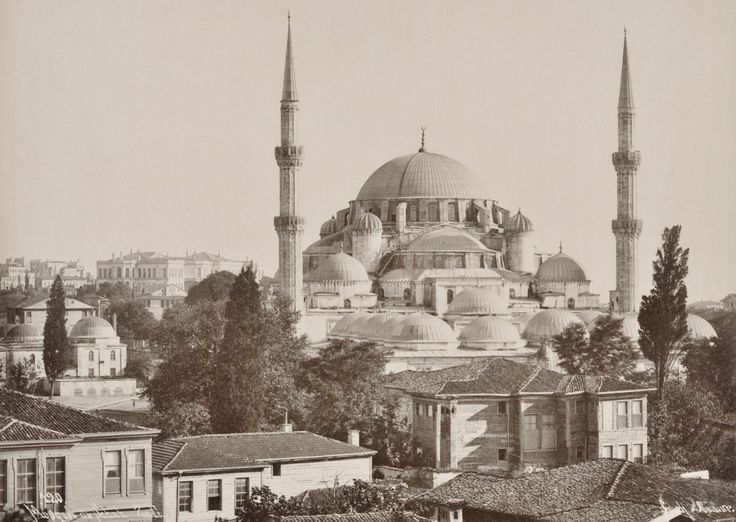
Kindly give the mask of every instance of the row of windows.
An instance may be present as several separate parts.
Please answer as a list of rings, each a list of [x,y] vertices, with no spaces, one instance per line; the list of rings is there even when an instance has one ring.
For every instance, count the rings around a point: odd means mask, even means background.
[[[65,457],[49,457],[44,460],[46,465],[45,476],[45,492],[43,503],[49,512],[65,512]],[[15,504],[20,505],[37,505],[37,459],[33,458],[17,459],[15,469],[15,491],[16,495]],[[0,460],[0,506],[8,504],[8,460]]]
[[[434,417],[434,405],[430,403],[417,403],[415,406],[415,412],[417,416]],[[507,415],[508,408],[507,401],[498,401],[496,404],[496,409],[497,415]],[[444,415],[450,415],[450,409],[442,405],[441,412]]]
[[[117,267],[116,269],[112,268],[98,268],[98,277],[103,279],[118,278],[128,278],[132,277],[141,278],[155,278],[159,277],[166,278],[168,273],[173,278],[180,278],[184,276],[184,270],[176,268],[169,269],[165,268],[136,268],[132,269],[128,268]]]
[[[636,463],[643,463],[644,458],[643,454],[644,450],[644,445],[640,443],[638,444],[632,444],[631,459]],[[616,446],[616,458],[625,460],[629,460],[629,446],[626,444],[620,444]],[[603,458],[614,458],[614,445],[603,445]]]
[[[109,368],[109,376],[112,377],[116,377],[117,375],[117,369],[113,367]],[[94,368],[88,368],[88,377],[95,377],[96,373]]]
[[[88,361],[90,362],[94,362],[95,360],[95,352],[93,351],[89,351],[88,354]],[[116,359],[116,352],[113,350],[109,352],[110,361],[115,361]]]
[[[218,479],[212,479],[206,481],[206,501],[207,511],[222,511],[222,480]],[[180,481],[178,488],[178,512],[194,512],[194,507],[193,499],[194,495],[194,485],[193,481]],[[243,508],[248,497],[249,493],[249,478],[245,477],[235,478],[234,487],[235,509]]]

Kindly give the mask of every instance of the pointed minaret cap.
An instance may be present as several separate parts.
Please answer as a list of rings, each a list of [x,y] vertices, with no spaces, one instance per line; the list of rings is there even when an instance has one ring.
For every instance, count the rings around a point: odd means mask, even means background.
[[[626,28],[624,30],[624,41],[621,76],[618,108],[634,108],[633,92],[631,87],[631,83],[628,60]]]
[[[298,101],[297,91],[295,77],[295,71],[293,61],[290,16],[290,12],[288,15],[288,22],[287,45],[284,71],[284,75],[282,95],[282,101]]]

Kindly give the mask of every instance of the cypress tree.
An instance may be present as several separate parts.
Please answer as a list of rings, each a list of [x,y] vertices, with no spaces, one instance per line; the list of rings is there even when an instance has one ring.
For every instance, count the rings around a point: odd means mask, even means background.
[[[680,355],[688,334],[686,305],[687,299],[687,289],[684,281],[688,273],[688,265],[689,249],[684,249],[679,245],[681,226],[677,225],[665,229],[662,236],[663,244],[657,251],[653,267],[653,287],[649,295],[643,297],[639,314],[640,336],[639,343],[642,354],[654,363],[658,398],[662,399],[665,384],[673,364]]]
[[[64,371],[73,365],[72,353],[67,339],[65,311],[65,294],[61,277],[57,275],[52,285],[47,303],[47,312],[43,335],[43,356],[45,372],[50,385],[49,398],[53,396],[54,385],[57,379],[63,375]]]

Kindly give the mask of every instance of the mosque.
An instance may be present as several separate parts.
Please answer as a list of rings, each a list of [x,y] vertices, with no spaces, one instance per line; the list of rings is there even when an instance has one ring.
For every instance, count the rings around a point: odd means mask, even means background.
[[[315,347],[331,339],[367,340],[379,344],[390,354],[387,371],[439,369],[493,356],[557,367],[548,340],[573,322],[586,323],[586,316],[600,313],[600,295],[590,292],[590,281],[583,267],[561,247],[554,255],[537,250],[533,220],[519,208],[514,212],[498,203],[479,176],[459,161],[428,149],[423,131],[419,150],[390,160],[376,168],[346,207],[326,214],[318,239],[302,250],[303,219],[298,214],[296,180],[303,162],[303,147],[297,143],[298,103],[290,21],[289,25],[281,105],[281,144],[274,150],[280,173],[280,213],[273,219],[279,240],[278,292],[290,298],[295,309],[302,312],[301,328]],[[618,150],[612,157],[617,177],[618,209],[612,227],[616,240],[617,287],[610,294],[609,310],[619,313],[634,313],[637,302],[636,285],[637,245],[642,224],[636,215],[636,177],[641,157],[633,144],[634,108],[625,35],[618,110]]]

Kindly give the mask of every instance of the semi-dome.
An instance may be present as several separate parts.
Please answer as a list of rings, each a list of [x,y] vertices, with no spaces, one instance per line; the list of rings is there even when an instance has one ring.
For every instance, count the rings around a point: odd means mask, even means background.
[[[334,216],[328,220],[323,223],[320,228],[320,237],[324,237],[333,234],[337,232],[337,222]]]
[[[477,239],[457,227],[448,225],[439,227],[420,236],[407,245],[406,252],[478,252],[487,253],[491,252],[486,246]]]
[[[488,199],[488,192],[481,180],[468,168],[452,158],[424,151],[395,158],[382,165],[370,176],[361,189],[356,200],[377,200],[422,198],[445,199]]]
[[[522,214],[520,208],[515,215],[511,217],[505,227],[506,232],[528,232],[533,231],[533,225],[531,220],[526,216]]]
[[[24,323],[13,326],[5,335],[5,340],[9,342],[37,341],[42,339],[44,337],[34,325]]]
[[[391,315],[387,313],[375,313],[365,322],[361,325],[360,337],[369,340],[380,340],[384,334],[383,330],[387,322],[391,319]]]
[[[486,315],[474,319],[464,327],[459,336],[460,342],[509,342],[520,341],[520,334],[516,327],[507,320],[500,318]]]
[[[69,336],[70,339],[79,339],[90,338],[101,339],[117,337],[115,331],[110,323],[101,317],[91,316],[93,317],[85,317],[79,320],[73,327]]]
[[[360,217],[354,225],[353,228],[354,231],[375,231],[379,232],[383,230],[381,219],[376,215],[371,212],[366,212]]]
[[[455,296],[448,308],[447,314],[456,315],[504,315],[508,313],[508,309],[505,299],[488,288],[472,287],[464,290]]]
[[[561,251],[559,253],[546,260],[540,267],[535,277],[539,282],[584,282],[588,281],[585,272],[578,262]]]
[[[455,343],[457,339],[454,332],[450,326],[440,318],[421,312],[406,315],[393,329],[389,341],[397,343],[430,343],[434,344],[449,343]]]
[[[713,337],[717,337],[717,333],[711,324],[703,318],[694,314],[687,314],[687,322],[688,332],[691,337],[695,339],[709,339]]]
[[[524,329],[524,337],[532,339],[539,339],[552,337],[561,333],[568,325],[576,323],[585,326],[582,320],[572,313],[566,310],[556,309],[547,309],[538,313],[531,318]]]
[[[605,315],[604,313],[598,310],[583,310],[578,316],[583,322],[590,331],[596,325],[594,324],[597,319]]]
[[[358,281],[362,282],[369,281],[369,277],[365,268],[357,259],[343,252],[330,255],[319,263],[320,264],[305,277],[305,281],[310,282],[337,281]]]

